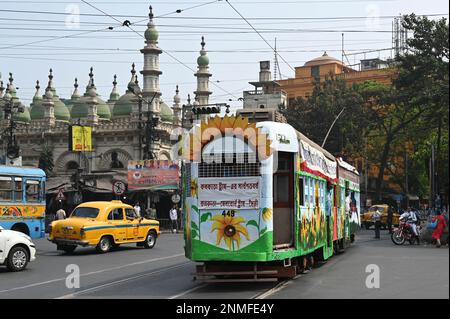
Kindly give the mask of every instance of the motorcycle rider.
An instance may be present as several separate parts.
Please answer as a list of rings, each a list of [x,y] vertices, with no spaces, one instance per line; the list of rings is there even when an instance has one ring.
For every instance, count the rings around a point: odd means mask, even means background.
[[[416,214],[411,210],[411,207],[408,207],[407,211],[403,213],[400,217],[401,222],[402,221],[406,221],[407,224],[412,231],[413,237],[413,238],[417,240],[418,244],[420,244],[419,233],[418,235],[417,226],[417,222],[418,222]],[[414,241],[411,242],[414,243]]]

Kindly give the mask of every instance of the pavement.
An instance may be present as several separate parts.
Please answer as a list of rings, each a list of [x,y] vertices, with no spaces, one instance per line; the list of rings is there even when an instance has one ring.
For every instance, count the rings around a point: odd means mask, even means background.
[[[97,254],[94,248],[78,248],[73,255],[66,255],[56,250],[55,245],[42,238],[35,241],[38,250],[37,261],[30,263],[25,271],[17,273],[8,272],[5,267],[0,267],[0,299],[9,298],[105,298],[136,299],[144,298],[173,299],[231,299],[276,298],[288,299],[329,298],[449,298],[449,247],[436,248],[430,245],[412,246],[408,244],[396,246],[391,242],[388,233],[383,231],[381,240],[373,240],[373,231],[362,230],[358,235],[355,243],[342,254],[332,257],[328,262],[306,274],[289,281],[277,283],[245,283],[207,284],[192,280],[195,264],[184,257],[182,234],[165,233],[160,236],[155,247],[149,250],[130,245],[122,245],[118,249],[105,254]],[[372,264],[378,265],[380,272],[380,288],[367,288],[365,283],[367,278],[366,267]],[[80,288],[68,288],[65,281],[72,282],[67,279],[74,264],[78,267],[80,275]]]

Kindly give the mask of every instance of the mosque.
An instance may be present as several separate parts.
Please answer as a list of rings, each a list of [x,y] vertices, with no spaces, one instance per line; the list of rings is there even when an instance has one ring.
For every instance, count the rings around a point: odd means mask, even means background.
[[[127,166],[128,160],[144,159],[142,127],[149,109],[159,120],[154,130],[157,139],[153,142],[151,151],[155,158],[161,160],[172,160],[171,148],[174,142],[170,135],[182,128],[191,125],[192,109],[199,105],[208,104],[210,94],[209,87],[209,59],[206,52],[204,39],[202,38],[200,54],[197,60],[198,68],[195,74],[197,81],[194,103],[191,107],[182,108],[178,87],[174,88],[175,94],[170,106],[162,100],[159,81],[161,74],[159,56],[163,52],[158,46],[158,33],[154,22],[152,8],[150,7],[149,19],[145,33],[145,46],[139,51],[143,54],[144,64],[141,73],[143,80],[141,99],[146,102],[140,104],[138,96],[133,88],[140,86],[134,63],[131,67],[131,76],[125,94],[121,95],[118,91],[115,74],[109,99],[103,99],[97,92],[93,67],[89,73],[89,80],[84,91],[80,90],[78,80],[75,79],[73,94],[70,98],[64,99],[58,95],[56,86],[57,74],[50,69],[48,76],[48,82],[42,92],[41,83],[36,82],[36,92],[30,106],[24,106],[17,95],[12,73],[5,86],[0,78],[0,102],[12,99],[15,104],[23,106],[24,112],[12,115],[16,124],[15,135],[21,150],[22,166],[38,166],[40,154],[46,146],[51,146],[54,165],[53,173],[48,177],[47,188],[47,195],[53,194],[63,187],[69,194],[73,191],[71,178],[78,169],[83,169],[83,178],[86,190],[90,190],[91,194],[83,194],[83,200],[91,198],[101,199],[103,193],[105,199],[112,196],[112,183],[116,180],[126,181]],[[69,126],[75,123],[92,127],[93,152],[73,152],[68,149]],[[9,127],[9,121],[4,119],[4,105],[1,110],[0,132]],[[70,196],[67,202],[74,204],[81,200]],[[160,196],[155,194],[151,200],[158,203]],[[3,138],[4,151],[6,147],[6,138]]]

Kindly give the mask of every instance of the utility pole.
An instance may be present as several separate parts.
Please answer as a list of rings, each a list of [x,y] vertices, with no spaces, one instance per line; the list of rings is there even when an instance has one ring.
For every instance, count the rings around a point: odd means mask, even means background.
[[[325,137],[321,146],[323,148],[332,129],[334,125],[343,112],[344,112],[345,108],[344,106],[343,109],[341,111],[336,117],[330,127]]]

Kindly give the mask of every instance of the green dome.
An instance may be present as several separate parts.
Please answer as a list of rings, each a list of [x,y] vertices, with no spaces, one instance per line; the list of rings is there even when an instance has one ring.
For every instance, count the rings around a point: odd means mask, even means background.
[[[127,93],[123,95],[115,102],[113,110],[113,115],[114,117],[119,116],[127,116],[131,114],[133,110],[133,107],[136,103],[136,96],[130,92],[128,90]]]
[[[173,110],[165,103],[161,101],[160,104],[160,111],[161,121],[164,122],[168,122],[173,123]]]
[[[111,119],[111,115],[110,108],[107,103],[98,97],[97,98],[97,99],[99,103],[97,106],[97,115],[98,115],[100,119],[109,120]]]
[[[74,119],[83,118],[87,118],[89,113],[89,108],[87,103],[90,98],[86,93],[85,95],[78,99],[74,101],[73,106],[71,110],[71,118]],[[97,95],[97,102],[98,100],[97,109],[97,114],[100,119],[109,120],[111,119],[111,113],[108,105],[101,99]]]
[[[209,59],[206,55],[202,55],[198,57],[197,62],[199,66],[208,66],[209,64]]]
[[[42,100],[43,101],[41,96],[35,96],[33,99],[33,101],[30,106],[30,114],[31,120],[39,120],[44,119],[44,108],[42,104]]]
[[[65,104],[61,101],[57,95],[54,95],[53,97],[54,109],[54,115],[56,120],[65,121],[69,121],[71,117],[69,110]]]
[[[159,34],[157,30],[152,26],[147,29],[144,34],[146,40],[149,41],[157,41],[159,36]]]
[[[25,107],[23,113],[16,113],[13,115],[13,119],[18,122],[27,123],[31,122],[30,111],[28,107]]]
[[[77,99],[74,103],[71,109],[71,119],[87,118],[88,116],[88,108],[86,102],[88,98],[86,95]]]

